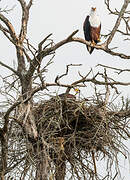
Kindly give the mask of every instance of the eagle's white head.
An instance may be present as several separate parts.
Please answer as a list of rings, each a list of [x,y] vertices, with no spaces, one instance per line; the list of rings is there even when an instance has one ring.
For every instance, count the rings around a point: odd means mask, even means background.
[[[96,7],[94,8],[93,6],[91,9],[89,20],[91,26],[94,27],[99,27],[101,23],[100,20],[99,15],[98,17]]]
[[[92,7],[91,10],[90,15],[97,13],[96,7]]]

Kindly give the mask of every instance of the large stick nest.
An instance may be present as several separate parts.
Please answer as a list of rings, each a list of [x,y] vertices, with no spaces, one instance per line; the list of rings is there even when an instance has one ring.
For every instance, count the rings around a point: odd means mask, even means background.
[[[109,108],[111,107],[107,105],[102,101],[91,101],[88,99],[76,100],[75,96],[69,94],[69,95],[65,96],[64,94],[54,97],[47,101],[43,102],[35,107],[33,110],[33,113],[36,121],[36,125],[38,130],[39,135],[48,145],[49,150],[51,158],[53,157],[55,162],[59,155],[63,157],[61,154],[61,150],[64,155],[64,160],[68,160],[72,164],[71,160],[72,158],[74,163],[75,153],[79,153],[75,156],[80,156],[82,151],[83,152],[88,155],[92,152],[99,152],[103,153],[104,157],[107,156],[111,159],[120,151],[123,155],[124,147],[121,138],[125,138],[129,136],[128,131],[128,118],[126,118],[130,116],[130,111],[126,110],[121,110],[115,111]]]
[[[82,101],[77,101],[73,98],[61,98],[58,96],[50,100],[45,102],[34,109],[34,114],[35,118],[37,121],[37,127],[40,134],[40,136],[45,137],[49,140],[54,138],[63,137],[65,141],[64,144],[65,147],[73,149],[76,145],[76,148],[83,149],[88,151],[92,148],[94,148],[98,150],[104,151],[105,146],[108,146],[109,141],[113,141],[113,132],[111,128],[110,127],[114,123],[118,123],[114,121],[113,120],[111,116],[107,113],[109,112],[104,113],[103,108],[95,105],[90,105],[86,100]]]

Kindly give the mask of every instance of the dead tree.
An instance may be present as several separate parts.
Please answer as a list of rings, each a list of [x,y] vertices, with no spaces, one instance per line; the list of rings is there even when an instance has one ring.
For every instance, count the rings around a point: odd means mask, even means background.
[[[69,67],[78,65],[72,63],[66,67],[66,73],[56,77],[54,83],[45,82],[44,77],[47,69],[52,61],[57,49],[66,44],[71,42],[80,43],[91,46],[99,50],[101,50],[113,56],[117,56],[125,60],[130,59],[130,55],[120,52],[116,52],[108,48],[116,33],[120,33],[126,37],[130,37],[129,14],[127,8],[130,1],[125,0],[120,11],[112,11],[109,4],[109,0],[104,1],[110,13],[116,15],[117,19],[113,28],[110,34],[105,35],[106,41],[99,45],[93,45],[81,38],[75,37],[78,30],[74,31],[66,38],[55,45],[51,39],[49,44],[45,44],[52,34],[50,34],[41,41],[36,49],[27,38],[27,32],[30,10],[33,0],[30,0],[27,4],[25,0],[17,0],[21,7],[22,13],[20,33],[16,34],[15,28],[9,20],[4,14],[7,10],[0,11],[0,30],[14,46],[16,50],[17,60],[18,65],[16,70],[0,61],[0,65],[10,70],[14,74],[9,77],[3,78],[4,84],[5,85],[1,91],[8,99],[5,112],[1,112],[0,135],[0,175],[1,179],[16,177],[17,173],[19,179],[31,179],[44,180],[49,179],[64,180],[68,171],[72,178],[83,179],[102,179],[98,173],[96,166],[96,158],[100,156],[100,153],[109,160],[111,167],[113,159],[117,162],[117,154],[120,152],[126,157],[123,151],[128,152],[121,140],[130,138],[128,124],[130,113],[129,101],[126,101],[120,109],[112,109],[109,100],[111,87],[118,94],[117,85],[129,86],[130,82],[125,83],[116,81],[107,75],[107,68],[115,69],[119,74],[130,69],[125,70],[114,67],[110,67],[102,65],[97,65],[105,68],[104,73],[93,74],[92,70],[84,76],[79,73],[79,80],[70,84],[60,83],[61,78],[68,75]],[[34,98],[40,98],[39,92],[44,92],[47,88],[54,86],[64,87],[66,89],[65,93],[59,96],[51,97],[47,100],[36,103]],[[77,100],[75,96],[69,93],[72,88],[80,94],[79,87],[85,88],[88,82],[94,84],[95,92],[95,96],[91,97],[80,98]],[[51,55],[52,57],[49,62],[42,68],[41,63],[45,57]],[[97,85],[104,86],[105,92],[101,94],[97,92]],[[125,32],[119,29],[121,20],[124,21],[126,28]],[[12,100],[11,93],[12,89],[15,93],[17,97]],[[40,83],[35,85],[38,78]],[[113,179],[108,173],[107,177]],[[30,66],[27,68],[26,64]],[[116,174],[114,178],[118,175]]]

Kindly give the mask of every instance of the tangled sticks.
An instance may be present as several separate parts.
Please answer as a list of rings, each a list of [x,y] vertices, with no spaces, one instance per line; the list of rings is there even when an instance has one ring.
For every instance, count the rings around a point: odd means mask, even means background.
[[[65,162],[69,162],[71,168],[68,170],[76,169],[74,173],[76,176],[80,176],[78,170],[80,167],[80,173],[84,173],[89,175],[89,177],[97,173],[95,158],[96,157],[100,158],[101,157],[105,158],[107,156],[109,160],[113,161],[119,152],[125,156],[124,152],[124,147],[121,141],[120,136],[124,138],[129,136],[128,131],[128,121],[127,119],[130,115],[130,110],[124,111],[113,111],[108,108],[104,108],[104,103],[100,101],[90,102],[92,101],[88,99],[84,99],[76,100],[75,96],[70,94],[67,95],[63,94],[62,95],[56,96],[36,106],[33,110],[34,116],[36,121],[36,125],[38,130],[39,138],[37,143],[40,146],[45,147],[47,153],[50,160],[55,164],[55,168],[59,166],[58,170],[55,169],[55,173],[61,170],[60,166],[64,165],[64,173],[66,165]],[[93,167],[89,168],[91,167],[93,163]]]

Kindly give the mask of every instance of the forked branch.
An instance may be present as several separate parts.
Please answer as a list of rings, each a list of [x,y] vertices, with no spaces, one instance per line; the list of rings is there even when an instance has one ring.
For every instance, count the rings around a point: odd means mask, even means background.
[[[27,5],[26,6],[26,2],[23,0],[17,0],[20,2],[22,9],[22,15],[21,28],[19,38],[20,42],[22,43],[26,37],[27,31],[27,27],[29,16],[29,10],[32,4],[32,0],[28,2],[30,3]]]

